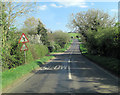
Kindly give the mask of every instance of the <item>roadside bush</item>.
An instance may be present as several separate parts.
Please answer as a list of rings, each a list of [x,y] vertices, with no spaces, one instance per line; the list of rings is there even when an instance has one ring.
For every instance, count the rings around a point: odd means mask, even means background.
[[[92,54],[97,54],[106,56],[119,57],[120,49],[120,45],[118,41],[120,38],[119,39],[117,35],[119,34],[118,28],[116,27],[108,27],[103,29],[101,28],[100,27],[96,33],[96,31],[92,31],[92,30],[87,31],[87,38],[88,36],[87,40],[86,45],[87,43],[88,52]]]
[[[120,27],[120,23],[116,23],[116,18],[114,17],[112,17],[107,13],[101,10],[91,9],[87,10],[89,11],[84,12],[82,11],[78,13],[74,14],[72,14],[71,23],[70,21],[70,26],[74,28],[78,28],[79,33],[82,35],[81,40],[85,43],[87,47],[88,53],[96,55],[102,55],[112,57],[120,58],[120,30],[119,32]]]
[[[64,48],[65,44],[69,42],[70,40],[70,36],[66,33],[63,32],[59,30],[60,31],[55,31],[53,34],[54,38],[53,38],[55,43],[59,45],[60,45],[61,48]]]
[[[56,51],[60,50],[60,49],[65,47],[65,45],[69,43],[70,39],[70,35],[67,33],[65,33],[60,30],[58,31],[53,32],[55,33],[48,33],[48,41],[50,42],[50,46],[47,48],[51,51],[49,52]]]
[[[3,44],[5,44],[2,48],[2,66],[3,72],[5,69],[9,69],[23,64],[24,64],[23,60],[24,62],[24,56],[23,58],[24,53],[20,52],[20,47],[21,49],[22,44],[18,44],[19,38],[21,34],[22,33],[15,33],[16,29],[15,31],[15,28],[10,28],[7,38],[7,41]]]
[[[48,49],[45,45],[35,44],[30,44],[30,50],[34,59],[38,59],[44,57],[47,53],[48,55]]]
[[[103,56],[98,55],[94,55],[88,54],[87,49],[85,45],[81,43],[80,45],[80,49],[81,53],[89,59],[96,63],[97,64],[108,70],[112,72],[118,76],[120,75],[120,69],[118,67],[120,66],[119,62],[120,64],[120,60],[116,58]]]
[[[25,64],[24,52],[22,51],[20,51],[20,49],[22,45],[22,43],[18,43],[19,40],[22,34],[21,32],[15,32],[16,30],[14,26],[12,29],[11,27],[8,33],[6,42],[5,42],[3,47],[2,48],[2,67],[3,71],[7,69],[15,68],[15,67]],[[45,46],[37,44],[33,44],[27,43],[28,49],[31,49],[27,51],[26,52],[26,63],[28,63],[34,60],[35,59],[40,58],[44,56],[48,53],[48,48]]]
[[[56,51],[60,50],[61,48],[59,44],[54,44],[55,50]]]
[[[48,46],[48,48],[49,52],[53,52],[54,50],[54,46]]]
[[[53,52],[58,51],[62,48],[61,47],[59,44],[54,44],[56,43],[52,44],[49,46],[48,47],[49,52]]]
[[[70,33],[67,34],[72,38],[75,38],[79,36],[79,33],[70,32]]]

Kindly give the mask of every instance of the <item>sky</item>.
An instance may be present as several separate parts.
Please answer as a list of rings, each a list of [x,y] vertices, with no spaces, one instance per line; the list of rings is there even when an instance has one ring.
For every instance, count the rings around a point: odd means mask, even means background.
[[[115,17],[118,18],[118,2],[86,2],[83,0],[83,3],[77,1],[79,0],[74,0],[74,2],[72,1],[73,2],[68,2],[68,0],[63,0],[67,2],[37,2],[36,5],[33,9],[35,9],[35,12],[27,14],[27,16],[22,16],[17,18],[15,24],[19,30],[24,24],[24,21],[28,18],[32,16],[36,18],[36,19],[39,18],[43,24],[44,24],[46,28],[51,30],[53,31],[57,30],[61,30],[65,32],[70,32],[71,30],[67,27],[65,26],[69,23],[70,19],[70,15],[73,13],[75,14],[82,11],[87,11],[89,9],[99,9],[105,11],[103,12],[107,12],[111,17],[117,16]]]

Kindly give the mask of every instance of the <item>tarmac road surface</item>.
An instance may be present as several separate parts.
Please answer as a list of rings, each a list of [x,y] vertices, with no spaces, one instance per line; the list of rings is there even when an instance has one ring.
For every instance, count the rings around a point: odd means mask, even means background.
[[[72,44],[70,48],[68,50],[61,54],[55,54],[53,55],[57,57],[56,58],[44,65],[40,67],[38,71],[36,72],[31,72],[34,73],[34,74],[15,87],[14,87],[7,92],[8,93],[118,93],[118,78],[113,75],[112,75],[105,70],[101,68],[83,56],[81,54],[79,50],[79,44],[80,44],[77,39],[75,39]]]

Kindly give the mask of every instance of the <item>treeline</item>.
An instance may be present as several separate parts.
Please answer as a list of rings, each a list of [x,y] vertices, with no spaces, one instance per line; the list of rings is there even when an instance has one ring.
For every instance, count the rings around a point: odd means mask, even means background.
[[[89,54],[99,55],[102,56],[106,56],[120,58],[120,33],[119,29],[120,27],[120,23],[116,22],[116,19],[112,17],[107,13],[104,12],[100,10],[91,9],[86,12],[80,12],[74,15],[73,13],[72,16],[70,24],[71,27],[76,28],[78,29],[80,34],[81,34],[82,39],[87,49]]]
[[[64,31],[58,30],[55,31],[47,30],[43,24],[40,20],[41,19],[37,19],[33,17],[29,17],[31,18],[26,19],[24,23],[24,25],[21,29],[20,32],[25,31],[24,33],[28,34],[30,37],[29,37],[30,39],[30,43],[36,43],[35,40],[36,39],[38,40],[36,40],[39,44],[46,45],[48,48],[49,52],[51,52],[59,50],[59,49],[64,48],[64,47],[70,40],[70,36],[66,33],[62,32]],[[31,38],[32,35],[35,39]],[[35,36],[38,35],[37,37]],[[41,42],[43,43],[40,43]]]
[[[53,33],[50,30],[50,32],[46,29],[44,25],[40,20],[33,17],[29,17],[29,18],[25,20],[23,27],[19,30],[15,27],[14,22],[16,18],[19,18],[19,16],[29,13],[31,9],[30,10],[31,6],[34,6],[34,4],[29,3],[19,3],[5,2],[7,3],[0,2],[2,9],[1,15],[2,15],[1,21],[2,37],[2,67],[3,71],[6,69],[14,68],[17,66],[19,66],[25,64],[24,53],[23,51],[20,51],[22,44],[18,44],[18,42],[20,38],[22,33],[26,33],[25,34],[28,38],[30,42],[28,43],[27,44],[27,45],[29,49],[30,50],[26,51],[26,63],[28,63],[36,59],[38,59],[46,55],[51,52],[56,51],[57,51],[62,48],[70,41],[70,37],[65,33],[61,31],[57,31]]]
[[[65,47],[65,45],[67,45],[70,41],[70,35],[69,37],[68,33],[65,33],[60,30],[56,30],[58,31],[54,31],[53,33],[48,33],[48,39],[50,42],[50,48],[49,46],[50,52],[54,52],[52,51],[56,52],[54,51],[59,51],[60,49]]]

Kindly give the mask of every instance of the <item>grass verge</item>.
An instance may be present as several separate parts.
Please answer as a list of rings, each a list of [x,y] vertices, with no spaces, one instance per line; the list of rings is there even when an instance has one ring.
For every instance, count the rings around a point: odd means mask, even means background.
[[[73,36],[75,39],[77,35],[78,37],[78,33],[68,33],[69,36]]]
[[[33,70],[34,70],[39,67],[46,62],[51,59],[55,57],[51,55],[48,55],[35,61],[29,62],[31,61],[27,61],[28,64],[26,64],[19,66],[15,68],[12,68],[3,72],[2,73],[2,89],[3,89],[10,85],[15,81],[25,75],[29,73]],[[64,48],[59,50],[59,52],[63,52],[69,48],[72,42],[72,41],[71,39],[70,43],[66,44]],[[34,60],[32,54],[31,56],[31,52],[29,50],[28,52],[28,56],[32,59],[27,59],[30,60]],[[55,53],[57,52],[52,52]]]
[[[18,79],[24,75],[30,72],[43,64],[45,64],[43,63],[49,60],[55,56],[46,56],[42,58],[32,62],[31,63],[22,65],[15,68],[13,68],[9,70],[4,71],[2,74],[2,89],[3,89],[14,82],[14,81]]]
[[[120,77],[119,74],[120,76],[120,70],[118,68],[120,64],[119,65],[120,61],[120,60],[116,58],[102,56],[96,55],[92,55],[87,53],[87,49],[85,48],[84,44],[80,44],[80,49],[81,53],[85,56],[90,60],[94,62],[98,65],[109,71],[115,75]]]

